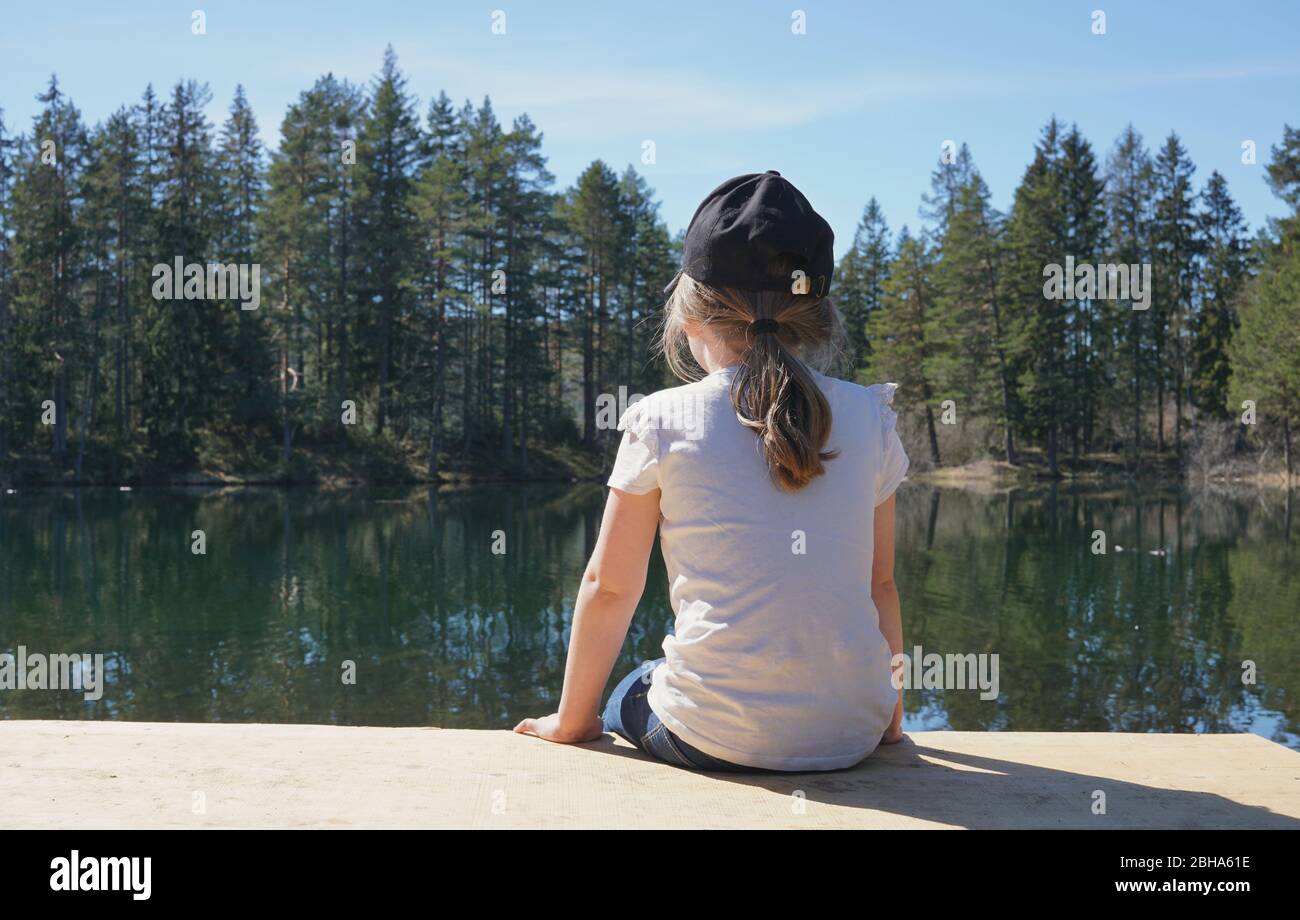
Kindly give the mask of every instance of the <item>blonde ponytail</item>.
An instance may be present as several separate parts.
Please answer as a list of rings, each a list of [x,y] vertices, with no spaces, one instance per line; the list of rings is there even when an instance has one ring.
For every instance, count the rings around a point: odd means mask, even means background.
[[[813,361],[827,356],[834,348],[841,330],[838,316],[829,298],[781,292],[753,291],[708,287],[683,274],[667,302],[661,347],[672,371],[685,381],[700,376],[687,359],[688,350],[684,328],[687,323],[709,328],[732,346],[742,359],[731,385],[731,399],[739,422],[756,433],[772,482],[784,491],[798,491],[824,472],[824,464],[838,453],[825,450],[831,428],[831,408],[801,354]]]

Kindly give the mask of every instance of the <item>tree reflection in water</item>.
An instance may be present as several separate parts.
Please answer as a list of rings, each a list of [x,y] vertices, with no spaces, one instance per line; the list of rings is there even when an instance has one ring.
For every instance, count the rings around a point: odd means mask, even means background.
[[[1,691],[0,717],[287,722],[500,728],[553,706],[561,681],[574,591],[599,525],[603,491],[599,486],[492,486],[436,494],[426,490],[260,490],[28,491],[0,502],[0,651],[103,652],[108,676],[103,700],[87,704],[74,692]],[[986,494],[907,483],[899,493],[897,579],[902,594],[907,645],[942,654],[998,653],[1001,697],[982,702],[977,691],[909,690],[907,727],[981,730],[1254,731],[1297,748],[1300,686],[1300,561],[1289,504],[1282,492],[1228,494],[1130,489],[1047,489]],[[658,650],[671,621],[664,568],[656,553],[644,598],[613,680]],[[190,534],[201,528],[207,535],[207,555],[192,555]],[[1093,533],[1105,530],[1108,554],[1093,555]],[[1242,685],[1245,660],[1256,663],[1258,684]],[[356,685],[341,681],[344,661],[356,662]],[[491,552],[497,530],[505,532],[505,555]]]

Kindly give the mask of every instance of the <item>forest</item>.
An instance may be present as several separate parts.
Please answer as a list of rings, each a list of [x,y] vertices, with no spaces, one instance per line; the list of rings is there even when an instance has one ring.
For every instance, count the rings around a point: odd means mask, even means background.
[[[189,472],[272,481],[595,477],[618,439],[595,414],[601,394],[650,392],[671,382],[653,350],[664,285],[676,269],[680,234],[669,232],[645,175],[594,160],[566,190],[549,173],[540,130],[525,114],[503,127],[489,101],[457,105],[443,92],[422,106],[390,50],[367,86],[325,74],[284,112],[277,149],[268,149],[241,87],[220,126],[209,122],[210,89],[186,79],[161,96],[153,88],[91,127],[52,76],[31,127],[19,132],[0,118],[0,482],[153,482]],[[1300,421],[1300,134],[1288,126],[1259,169],[1288,214],[1251,232],[1218,171],[1202,181],[1176,133],[1152,149],[1131,126],[1103,154],[1073,126],[1052,117],[1041,131],[1007,213],[999,213],[966,145],[940,155],[916,225],[893,231],[873,198],[837,268],[832,296],[846,322],[840,376],[897,382],[905,439],[917,470],[989,459],[1060,477],[1091,466],[1177,474],[1241,460],[1292,469],[1292,433]],[[1146,267],[1152,290],[1104,300],[1085,285],[1045,297],[1044,276],[1063,265]]]
[[[1057,476],[1096,465],[1127,474],[1224,470],[1256,469],[1272,455],[1289,476],[1293,466],[1292,435],[1300,414],[1300,133],[1287,126],[1262,175],[1290,213],[1251,234],[1222,174],[1213,171],[1201,187],[1181,139],[1171,133],[1153,153],[1131,125],[1102,157],[1078,129],[1052,117],[1043,129],[1007,214],[998,212],[966,146],[937,166],[922,204],[923,228],[892,236],[877,202],[869,202],[836,278],[837,299],[852,338],[851,355],[861,376],[899,381],[910,421],[908,441],[913,463],[937,466],[990,458]],[[1090,266],[1089,281],[1052,293],[1053,282],[1074,265]],[[1101,297],[1111,265],[1117,268],[1123,297]]]

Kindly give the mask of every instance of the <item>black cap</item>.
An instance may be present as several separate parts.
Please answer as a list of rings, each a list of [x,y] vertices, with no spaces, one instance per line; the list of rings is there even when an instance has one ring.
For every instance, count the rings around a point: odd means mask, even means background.
[[[744,175],[728,180],[712,191],[695,212],[684,239],[682,269],[664,291],[670,294],[683,272],[696,281],[715,287],[730,287],[743,290],[792,291],[792,271],[801,270],[809,281],[806,293],[821,297],[828,292],[833,272],[833,231],[797,188],[773,169],[764,173]]]

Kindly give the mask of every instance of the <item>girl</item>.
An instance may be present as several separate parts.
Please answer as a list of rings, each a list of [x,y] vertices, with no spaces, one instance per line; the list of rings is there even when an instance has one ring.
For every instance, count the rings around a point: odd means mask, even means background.
[[[577,596],[559,712],[522,721],[514,730],[561,743],[588,742],[611,730],[660,760],[689,769],[808,771],[847,768],[901,735],[902,699],[891,683],[891,655],[903,651],[899,599],[893,580],[894,492],[909,465],[895,429],[891,384],[863,387],[824,376],[805,365],[832,343],[839,329],[835,310],[826,295],[833,268],[833,233],[798,190],[774,171],[732,179],[715,189],[694,214],[684,244],[683,267],[667,290],[662,348],[672,370],[690,384],[654,394],[630,406],[619,423],[623,432],[600,534]],[[663,642],[664,657],[625,676],[599,715],[599,701],[640,598],[657,529],[667,570],[676,628]],[[704,373],[702,377],[685,361],[684,346]]]

